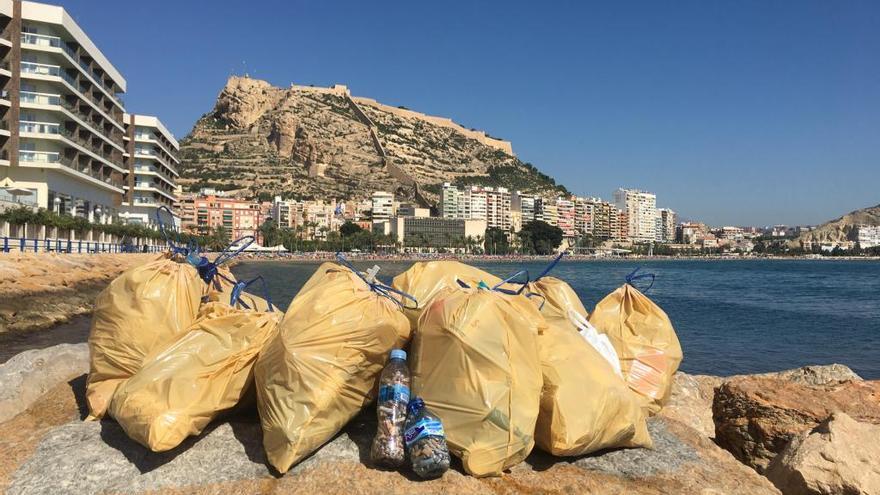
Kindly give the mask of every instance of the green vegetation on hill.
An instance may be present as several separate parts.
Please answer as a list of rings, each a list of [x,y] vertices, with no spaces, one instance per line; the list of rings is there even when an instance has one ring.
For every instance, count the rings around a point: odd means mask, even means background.
[[[479,185],[495,187],[505,187],[512,191],[545,192],[551,191],[566,196],[570,194],[566,187],[556,183],[554,179],[536,169],[531,163],[519,162],[520,166],[510,165],[498,165],[489,167],[487,175],[461,176],[455,179],[455,184],[459,186]]]

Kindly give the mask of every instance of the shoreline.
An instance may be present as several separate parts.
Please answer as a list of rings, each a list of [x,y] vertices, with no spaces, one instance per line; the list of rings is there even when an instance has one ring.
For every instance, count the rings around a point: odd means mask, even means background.
[[[655,256],[636,255],[621,257],[599,257],[579,255],[566,255],[562,260],[568,262],[608,262],[631,261],[756,261],[760,260],[777,261],[880,261],[880,257],[846,256],[832,257],[790,256]],[[354,261],[371,261],[410,262],[452,260],[466,262],[508,263],[513,262],[548,262],[553,260],[556,255],[520,255],[504,256],[482,255],[427,255],[407,254],[383,255],[344,253],[347,260]],[[308,263],[318,263],[336,260],[336,252],[317,252],[311,254],[243,253],[234,258],[233,263],[244,261],[284,261]]]

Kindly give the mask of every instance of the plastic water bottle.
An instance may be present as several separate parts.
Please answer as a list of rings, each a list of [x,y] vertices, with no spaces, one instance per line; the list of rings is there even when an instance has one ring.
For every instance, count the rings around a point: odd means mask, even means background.
[[[407,406],[410,396],[410,372],[406,362],[406,352],[399,349],[391,350],[391,359],[381,373],[377,406],[378,429],[371,448],[371,459],[375,465],[392,468],[400,466],[405,461],[405,447],[403,435],[406,420]]]
[[[408,416],[406,424],[405,439],[413,469],[419,477],[426,479],[441,477],[448,469],[450,464],[450,456],[441,420],[426,408],[422,398],[416,397],[408,404]]]

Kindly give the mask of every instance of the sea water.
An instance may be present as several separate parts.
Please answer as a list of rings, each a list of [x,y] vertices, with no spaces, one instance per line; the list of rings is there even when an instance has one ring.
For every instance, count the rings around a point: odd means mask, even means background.
[[[841,363],[850,367],[864,378],[880,380],[880,263],[873,261],[809,260],[621,260],[617,261],[563,261],[550,273],[570,283],[589,311],[602,298],[623,283],[627,274],[637,267],[656,275],[656,282],[646,294],[667,312],[678,334],[685,356],[680,369],[689,373],[723,375],[767,372],[813,364]],[[232,268],[236,276],[243,280],[261,274],[267,278],[274,303],[284,309],[316,268],[318,264],[280,261],[244,261]],[[470,262],[476,266],[502,277],[525,268],[534,276],[544,270],[544,262]],[[365,261],[354,263],[361,270],[380,265],[379,278],[389,283],[392,277],[411,266],[408,262]]]

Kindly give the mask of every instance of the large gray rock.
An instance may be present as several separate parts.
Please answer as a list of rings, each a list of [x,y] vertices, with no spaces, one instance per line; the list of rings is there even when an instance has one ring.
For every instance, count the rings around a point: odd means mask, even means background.
[[[527,460],[500,478],[478,479],[465,475],[457,465],[441,479],[415,484],[413,475],[404,469],[392,472],[371,469],[368,462],[370,443],[376,426],[371,411],[366,411],[351,422],[342,433],[280,478],[267,466],[261,443],[260,425],[254,421],[222,423],[197,438],[190,439],[172,452],[152,453],[128,439],[115,422],[74,422],[55,428],[45,435],[28,460],[12,475],[7,493],[11,495],[65,493],[111,493],[130,494],[177,489],[172,493],[318,493],[322,492],[373,493],[379,490],[390,493],[469,493],[537,491],[583,492],[607,490],[654,494],[678,490],[690,492],[698,488],[714,488],[724,493],[777,493],[770,483],[685,426],[659,418],[650,419],[649,426],[656,448],[612,451],[574,459],[561,459],[536,451]]]
[[[0,366],[0,424],[25,410],[39,397],[58,384],[88,372],[89,362],[89,354],[87,343],[79,344],[62,344],[43,349],[26,351],[15,356]]]
[[[128,439],[119,425],[111,421],[96,422],[73,422],[54,429],[44,437],[29,460],[24,463],[14,475],[7,491],[8,495],[67,493],[87,494],[98,493],[138,493],[166,488],[217,483],[270,476],[263,455],[260,426],[256,424],[221,424],[198,438],[190,439],[176,449],[162,453],[154,453]]]

